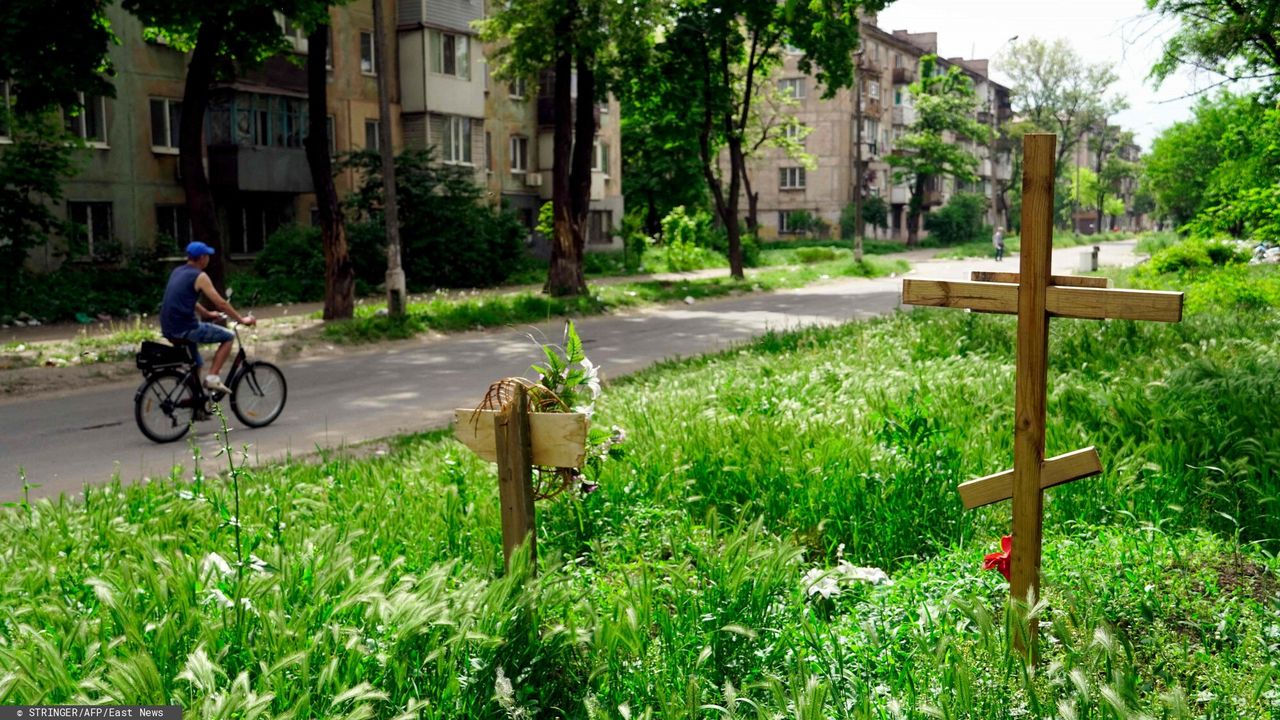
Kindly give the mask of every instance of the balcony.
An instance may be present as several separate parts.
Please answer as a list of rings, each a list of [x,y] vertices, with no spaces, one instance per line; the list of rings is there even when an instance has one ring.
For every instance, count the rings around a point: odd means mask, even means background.
[[[908,106],[897,106],[892,109],[891,117],[893,125],[900,126],[912,125],[916,119],[916,113],[915,108]]]
[[[943,193],[939,190],[926,190],[924,194],[923,203],[924,207],[931,207],[938,206],[943,204]]]
[[[861,111],[864,117],[879,118],[882,114],[881,100],[877,98],[869,98],[863,99]]]
[[[903,67],[894,67],[892,75],[894,85],[907,85],[915,81],[913,75],[910,69]]]

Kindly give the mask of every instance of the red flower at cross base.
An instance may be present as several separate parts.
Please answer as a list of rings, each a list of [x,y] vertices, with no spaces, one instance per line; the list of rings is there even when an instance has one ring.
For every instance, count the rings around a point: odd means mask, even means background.
[[[997,570],[1005,577],[1006,581],[1010,581],[1011,567],[1010,555],[1012,543],[1012,537],[1008,535],[1002,537],[1001,542],[1002,552],[988,554],[984,557],[983,570]]]

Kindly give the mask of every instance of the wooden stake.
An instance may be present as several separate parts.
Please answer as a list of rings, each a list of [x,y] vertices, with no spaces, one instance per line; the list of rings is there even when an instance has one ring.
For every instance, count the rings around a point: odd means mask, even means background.
[[[1039,598],[1042,531],[1042,496],[1040,488],[1040,473],[1044,461],[1047,385],[1048,317],[1046,300],[1051,274],[1052,228],[1054,193],[1056,136],[1051,134],[1030,134],[1025,137],[1023,194],[1015,397],[1014,475],[1012,491],[1013,527],[1011,562],[1011,595],[1016,601],[1033,601]],[[1034,654],[1036,623],[1032,619],[1028,625],[1031,648],[1018,648]]]
[[[528,542],[531,566],[536,573],[536,530],[532,473],[532,448],[527,390],[520,385],[508,404],[495,417],[495,434],[499,480],[504,560],[509,570],[513,552],[522,542]]]

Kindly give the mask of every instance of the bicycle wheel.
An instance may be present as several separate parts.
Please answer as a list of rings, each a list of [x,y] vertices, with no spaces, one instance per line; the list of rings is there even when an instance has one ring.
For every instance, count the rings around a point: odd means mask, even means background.
[[[265,362],[250,362],[236,375],[231,385],[230,405],[233,412],[239,420],[249,427],[263,427],[276,420],[282,411],[287,398],[287,386],[285,378],[281,370],[273,364]]]
[[[135,394],[135,419],[140,430],[148,438],[159,443],[173,442],[182,438],[189,430],[193,414],[195,401],[192,390],[183,380],[183,375],[175,371],[162,371],[148,377]]]

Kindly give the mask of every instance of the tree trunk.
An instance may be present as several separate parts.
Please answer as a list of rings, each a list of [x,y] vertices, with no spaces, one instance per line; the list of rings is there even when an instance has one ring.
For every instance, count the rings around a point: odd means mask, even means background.
[[[587,293],[587,288],[583,268],[583,257],[585,253],[587,224],[590,211],[590,199],[593,174],[593,160],[596,137],[595,103],[596,99],[596,79],[593,66],[594,57],[586,51],[580,51],[576,58],[577,78],[577,94],[573,129],[574,135],[569,183],[571,195],[571,229],[574,249],[576,294]]]
[[[388,44],[385,37],[384,0],[373,0],[373,11],[375,54],[375,70],[377,74],[379,113],[379,144],[384,192],[384,224],[386,236],[388,265],[386,279],[388,314],[392,317],[404,316],[407,291],[405,275],[401,263],[400,227],[398,217],[398,194],[394,158],[390,102],[392,84],[389,69],[395,64],[387,62]]]
[[[216,249],[206,269],[216,289],[225,295],[225,253],[220,233],[214,201],[204,165],[204,120],[210,97],[210,86],[214,76],[214,65],[219,47],[223,39],[222,22],[206,21],[201,25],[188,67],[183,96],[183,110],[180,121],[179,162],[186,201],[194,238]]]
[[[725,224],[728,246],[731,277],[740,280],[745,278],[739,214],[741,181],[745,173],[745,158],[743,153],[741,137],[736,133],[730,132],[726,140],[729,148],[731,165],[729,190],[725,199],[722,220]]]
[[[908,233],[906,247],[913,248],[918,245],[919,226],[923,208],[925,189],[928,177],[917,173],[915,178],[914,187],[910,199],[908,210],[907,227]]]
[[[554,296],[573,296],[585,292],[585,283],[573,239],[573,204],[570,178],[573,137],[573,119],[572,81],[573,57],[567,44],[572,28],[571,12],[567,11],[557,24],[557,37],[562,46],[556,60],[553,93],[554,126],[553,143],[552,194],[554,228],[551,246],[551,255],[545,292]]]
[[[746,218],[747,232],[754,235],[758,232],[758,207],[759,193],[753,191],[750,181],[749,174],[746,168],[746,164],[744,161],[741,182],[742,180],[743,190],[748,202],[748,208]]]
[[[307,67],[309,126],[305,146],[317,204],[325,263],[325,290],[323,316],[324,320],[347,319],[353,317],[354,299],[354,268],[349,255],[342,211],[334,184],[327,123],[327,73],[325,62],[330,27],[327,23],[317,27],[309,36]]]

